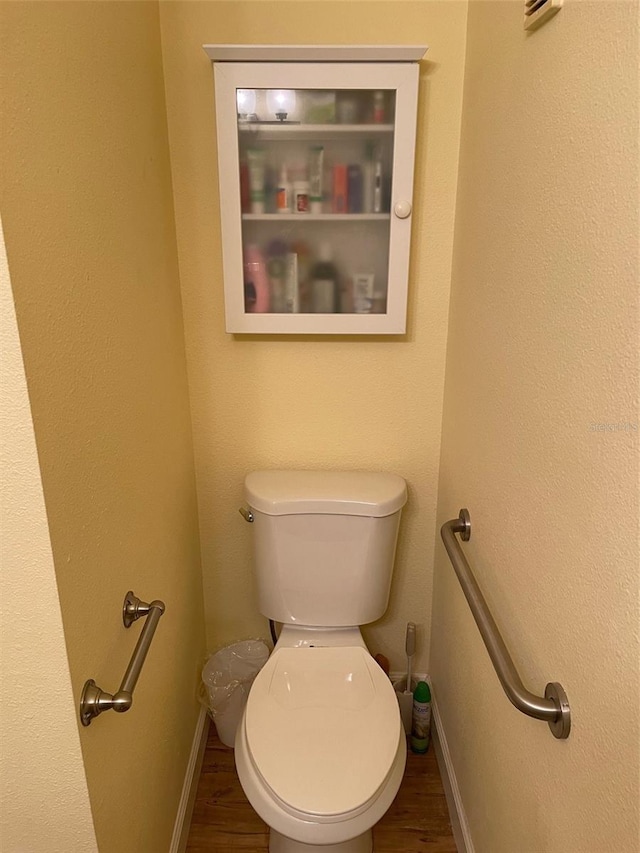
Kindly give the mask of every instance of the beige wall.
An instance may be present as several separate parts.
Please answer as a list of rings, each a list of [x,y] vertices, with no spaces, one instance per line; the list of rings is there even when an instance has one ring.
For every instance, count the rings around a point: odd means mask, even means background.
[[[470,6],[439,501],[439,524],[468,506],[474,531],[465,549],[526,685],[540,694],[549,680],[562,682],[572,707],[573,729],[567,742],[554,740],[546,724],[519,715],[503,694],[441,545],[437,545],[431,666],[438,702],[477,853],[595,853],[638,850],[638,690],[639,686],[638,537],[638,17],[635,3],[566,3],[558,16],[530,37],[523,32],[521,3],[471,2]],[[618,429],[594,430],[593,424],[621,425]]]
[[[2,667],[0,680],[1,780],[0,841],[4,852],[25,851],[33,853],[61,853],[72,850],[81,853],[95,853],[97,848],[76,721],[76,709],[71,686],[39,468],[3,238],[0,227],[0,360],[2,367],[0,398],[1,475],[0,480],[0,610]],[[42,637],[47,636],[46,654],[42,648]],[[43,791],[55,791],[55,797],[43,796]],[[50,736],[53,725],[57,736]]]
[[[2,67],[4,72],[2,205],[8,256],[38,449],[75,704],[85,679],[92,677],[108,692],[117,690],[142,626],[124,630],[121,620],[122,599],[129,587],[143,598],[162,598],[167,606],[136,690],[133,708],[126,715],[106,714],[79,732],[98,844],[103,853],[157,853],[168,848],[198,712],[195,692],[204,639],[194,474],[168,153],[157,4],[149,3],[69,3],[3,3]],[[48,698],[39,723],[57,738],[56,718],[47,723]],[[49,654],[48,636],[39,653]]]
[[[247,471],[263,467],[363,468],[396,471],[409,481],[409,503],[404,516],[390,606],[384,618],[367,632],[371,650],[387,653],[395,669],[403,664],[405,622],[413,619],[420,627],[417,668],[427,666],[434,530],[446,330],[461,103],[466,7],[463,2],[233,2],[177,3],[161,3],[161,24],[180,269],[183,297],[197,468],[208,644],[212,648],[239,637],[267,635],[265,620],[258,614],[250,568],[249,532],[237,510],[242,501],[242,482]],[[415,206],[407,336],[396,340],[231,336],[224,332],[221,254],[212,69],[200,45],[207,43],[426,43],[432,45],[421,71]]]

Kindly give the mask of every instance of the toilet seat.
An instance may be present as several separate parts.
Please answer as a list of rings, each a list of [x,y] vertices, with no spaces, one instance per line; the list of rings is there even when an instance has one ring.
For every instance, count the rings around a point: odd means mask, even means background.
[[[245,711],[245,730],[250,760],[256,772],[281,808],[296,817],[323,823],[343,821],[367,809],[379,794],[393,768],[403,734],[395,693],[386,675],[362,646],[348,647],[277,648],[254,681]]]

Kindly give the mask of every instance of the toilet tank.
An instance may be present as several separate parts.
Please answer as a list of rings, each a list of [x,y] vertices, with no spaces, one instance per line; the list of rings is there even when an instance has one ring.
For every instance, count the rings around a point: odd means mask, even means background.
[[[274,621],[317,627],[337,627],[361,625],[379,619],[387,609],[401,511],[407,499],[406,482],[400,477],[391,473],[275,470],[249,473],[245,481],[245,498],[253,513],[254,561],[260,612]]]

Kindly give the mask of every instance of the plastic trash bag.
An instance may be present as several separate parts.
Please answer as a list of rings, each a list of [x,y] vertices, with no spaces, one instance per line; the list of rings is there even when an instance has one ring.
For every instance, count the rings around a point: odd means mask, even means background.
[[[207,661],[202,672],[202,679],[207,695],[207,705],[214,720],[221,741],[228,746],[234,746],[235,732],[246,703],[252,682],[269,657],[270,650],[264,641],[252,639],[239,642],[223,648],[212,655]]]

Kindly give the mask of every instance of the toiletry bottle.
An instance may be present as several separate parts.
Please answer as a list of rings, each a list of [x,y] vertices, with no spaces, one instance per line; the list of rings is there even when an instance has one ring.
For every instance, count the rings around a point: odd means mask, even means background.
[[[300,309],[298,273],[298,258],[296,252],[288,252],[285,258],[285,313],[299,313]]]
[[[245,307],[246,313],[264,313],[270,311],[270,290],[265,260],[259,247],[255,244],[248,244],[245,250],[244,259]]]
[[[375,157],[374,168],[374,176],[373,199],[373,212],[378,213],[382,212],[382,163],[379,154]]]
[[[339,280],[337,270],[332,261],[333,255],[331,244],[321,243],[319,251],[319,260],[313,267],[310,274],[311,286],[311,301],[312,313],[320,313],[327,314],[340,312],[340,297]]]
[[[372,141],[367,141],[365,145],[365,158],[362,170],[362,183],[363,203],[362,207],[364,213],[372,213],[374,208],[374,198],[375,170],[374,159],[375,149]]]
[[[373,273],[354,273],[353,278],[353,311],[357,314],[368,314],[372,313],[374,293],[374,284],[375,278]]]
[[[356,94],[348,91],[342,91],[337,98],[336,109],[337,121],[341,124],[356,124],[358,121],[358,100]]]
[[[286,309],[286,265],[284,257],[278,255],[270,258],[267,263],[267,268],[271,298],[270,301],[270,308],[272,313],[285,313]]]
[[[309,156],[309,187],[310,209],[312,214],[322,214],[323,194],[324,146],[314,146],[310,149]]]
[[[270,312],[275,313],[287,313],[287,256],[292,250],[287,242],[279,238],[275,238],[269,242],[266,248],[267,268],[270,290]]]
[[[338,214],[343,214],[347,212],[348,187],[347,172],[347,166],[344,164],[338,164],[333,166],[333,187],[332,212]]]
[[[292,186],[288,179],[287,168],[284,163],[281,168],[279,180],[276,189],[276,209],[278,213],[292,213]]]
[[[310,212],[309,191],[309,181],[305,180],[294,181],[293,187],[294,207],[294,213],[301,213],[305,214]]]
[[[294,240],[291,245],[289,251],[295,253],[297,257],[298,304],[300,313],[311,313],[309,287],[309,278],[312,264],[311,253],[308,244],[301,240]]]
[[[247,152],[247,159],[249,174],[251,212],[254,214],[265,214],[265,180],[266,176],[265,161],[265,152],[260,149],[249,149]]]
[[[363,176],[361,167],[357,164],[349,164],[347,171],[347,209],[349,213],[363,213]]]
[[[431,694],[428,684],[423,681],[419,681],[416,687],[413,696],[412,726],[410,742],[411,749],[414,753],[423,754],[427,752],[429,746],[431,713]]]
[[[384,123],[385,117],[385,100],[383,91],[375,91],[373,97],[373,123],[378,124]]]

